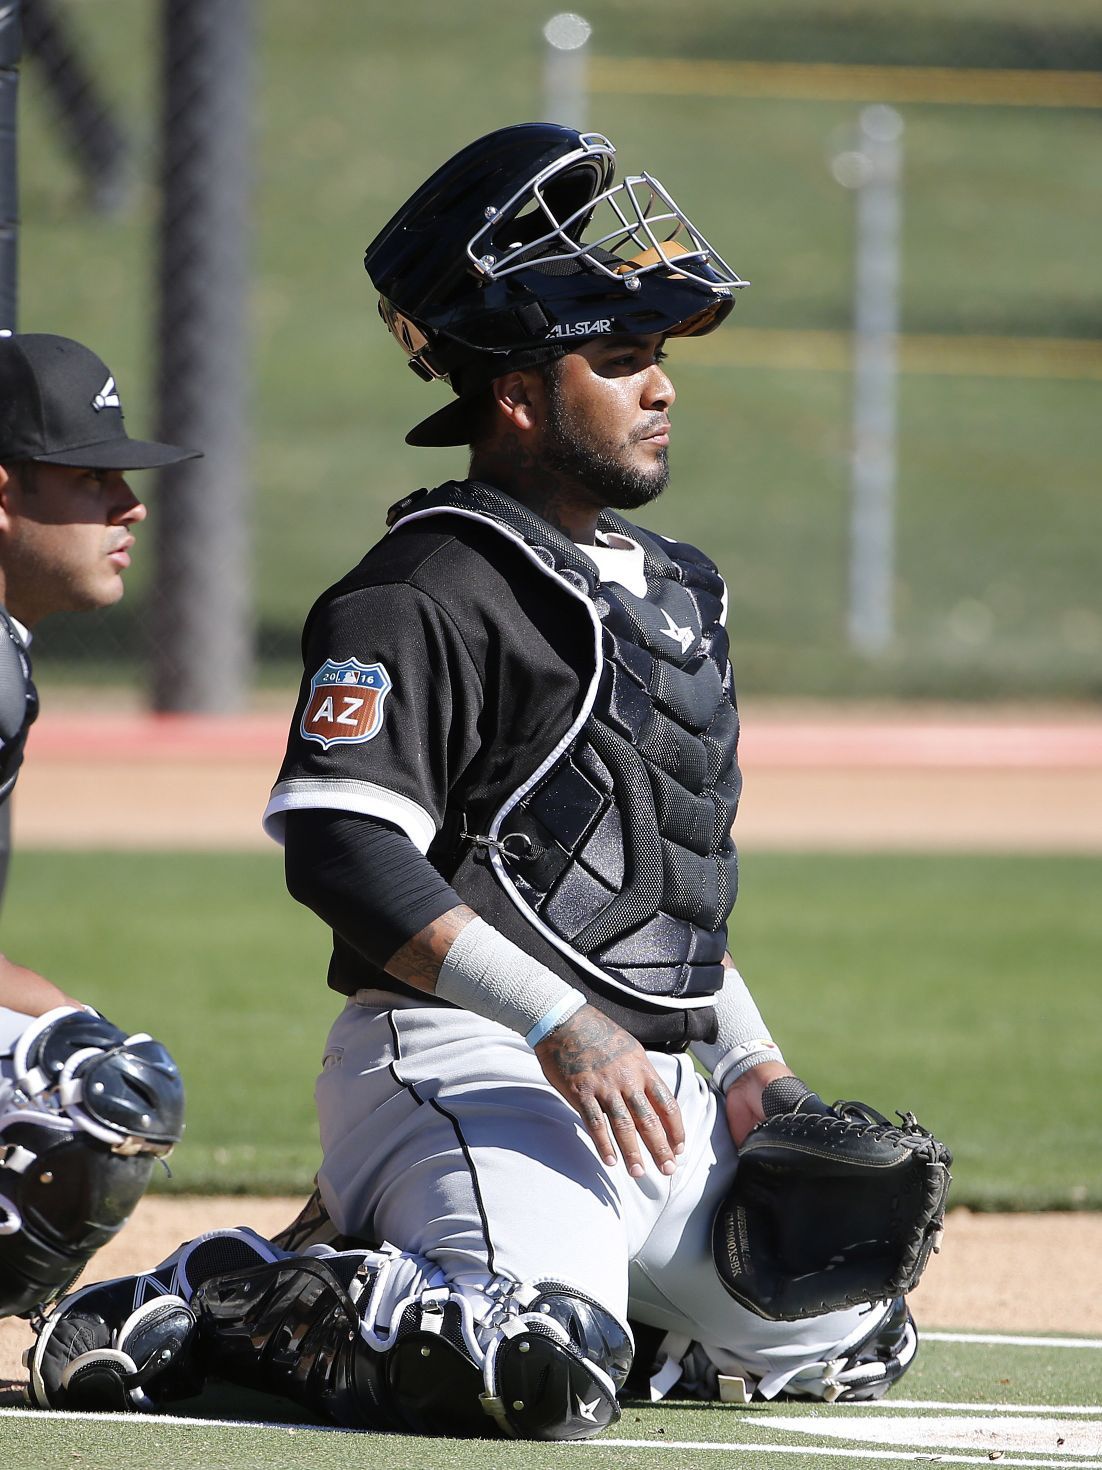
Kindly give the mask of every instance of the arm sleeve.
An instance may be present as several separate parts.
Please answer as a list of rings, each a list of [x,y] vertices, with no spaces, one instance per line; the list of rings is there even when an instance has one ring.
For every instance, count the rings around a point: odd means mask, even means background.
[[[724,1090],[746,1071],[765,1061],[783,1061],[779,1048],[774,1041],[739,971],[731,964],[724,970],[724,985],[715,1002],[718,1031],[715,1043],[692,1042],[690,1050],[711,1075],[716,1086]]]
[[[318,916],[371,963],[381,968],[399,948],[430,923],[463,902],[405,834],[374,818],[335,810],[308,809],[287,812],[285,838],[285,870],[289,893]]]

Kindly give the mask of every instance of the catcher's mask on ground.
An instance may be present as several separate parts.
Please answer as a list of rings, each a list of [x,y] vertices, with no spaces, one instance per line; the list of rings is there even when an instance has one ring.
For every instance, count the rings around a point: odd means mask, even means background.
[[[469,383],[480,388],[505,371],[544,362],[594,337],[611,334],[690,336],[712,331],[732,309],[734,290],[744,284],[657,180],[645,172],[613,184],[615,149],[606,137],[549,124],[525,124],[497,130],[473,143],[449,160],[407,201],[366,250],[365,266],[380,295],[380,315],[419,376],[428,381],[445,377],[462,397],[412,429],[406,442],[419,445],[466,444],[469,438]]]

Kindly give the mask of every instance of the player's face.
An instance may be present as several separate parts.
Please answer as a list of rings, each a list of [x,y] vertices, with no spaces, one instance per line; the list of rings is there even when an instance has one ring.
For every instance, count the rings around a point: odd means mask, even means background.
[[[565,356],[547,377],[547,414],[539,458],[547,467],[570,474],[592,494],[596,504],[630,510],[646,504],[661,494],[668,482],[669,412],[675,398],[673,386],[662,366],[664,337],[658,334],[636,337],[596,338]]]
[[[29,626],[52,612],[89,610],[109,606],[123,597],[122,573],[129,567],[134,527],[146,517],[146,507],[133,495],[122,472],[43,464],[13,468],[0,490],[0,558],[4,579],[4,601],[12,615]]]

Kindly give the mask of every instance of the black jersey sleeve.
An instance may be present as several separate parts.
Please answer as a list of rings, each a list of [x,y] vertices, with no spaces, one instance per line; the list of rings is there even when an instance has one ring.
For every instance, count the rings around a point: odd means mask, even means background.
[[[329,810],[289,810],[285,816],[285,869],[287,885],[292,896],[309,908],[362,957],[381,970],[396,951],[435,920],[462,903],[458,895],[404,834],[373,818]]]
[[[423,589],[400,583],[348,588],[317,606],[304,633],[304,672],[285,759],[263,819],[268,833],[281,841],[288,810],[323,808],[374,817],[404,833],[421,853],[426,852],[443,821],[450,791],[479,748],[478,723],[483,694],[480,675],[452,617]]]

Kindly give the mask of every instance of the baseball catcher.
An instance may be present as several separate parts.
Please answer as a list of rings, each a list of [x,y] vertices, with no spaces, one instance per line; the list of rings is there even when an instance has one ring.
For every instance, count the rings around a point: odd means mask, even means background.
[[[464,477],[409,493],[391,507],[386,533],[310,610],[303,636],[304,674],[264,826],[284,847],[288,889],[332,931],[328,984],[346,999],[330,1031],[316,1091],[323,1154],[318,1187],[341,1248],[319,1238],[296,1255],[244,1233],[210,1237],[139,1278],[83,1288],[50,1314],[31,1357],[33,1402],[50,1407],[154,1408],[209,1374],[290,1397],[335,1423],[434,1434],[561,1440],[590,1438],[615,1422],[634,1359],[652,1396],[741,1381],[746,1397],[865,1398],[883,1394],[913,1360],[916,1344],[901,1265],[847,1278],[844,1293],[798,1299],[756,1244],[749,1272],[712,1252],[713,1221],[732,1195],[770,1083],[792,1075],[729,949],[727,926],[739,881],[732,826],[739,800],[738,725],[723,576],[705,551],[626,518],[664,492],[679,428],[668,348],[691,359],[694,339],[722,327],[744,282],[652,173],[616,175],[614,146],[603,135],[536,122],[500,129],[462,148],[401,204],[365,253],[382,320],[422,385],[447,383],[453,394],[405,435],[409,445],[467,447]],[[842,1211],[841,1242],[861,1213],[827,1180],[822,1201],[795,1198],[797,1214]]]
[[[128,1034],[36,972],[0,953],[0,1314],[32,1314],[65,1290],[95,1251],[121,1228],[146,1186],[156,1158],[165,1155],[182,1134],[183,1094],[179,1073],[165,1048],[145,1033]],[[146,507],[130,489],[125,471],[167,465],[192,455],[178,446],[132,439],[127,432],[115,378],[96,354],[72,339],[44,333],[0,334],[0,812],[6,812],[39,707],[29,649],[39,621],[51,614],[108,607],[123,597],[123,579]]]

